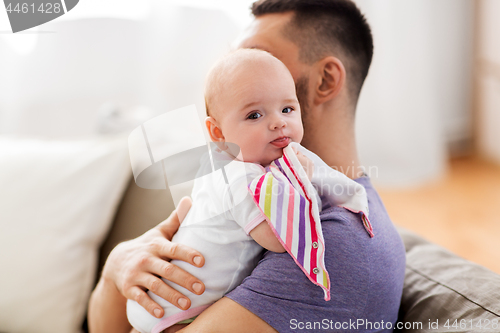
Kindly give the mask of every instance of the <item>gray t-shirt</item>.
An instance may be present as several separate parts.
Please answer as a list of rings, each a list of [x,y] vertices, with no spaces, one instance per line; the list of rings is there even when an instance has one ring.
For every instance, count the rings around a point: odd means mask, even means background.
[[[402,241],[390,219],[378,194],[367,176],[354,180],[365,187],[367,194],[371,221],[375,237],[370,239],[361,221],[361,216],[340,207],[330,207],[329,203],[323,200],[323,209],[320,214],[326,250],[325,261],[331,280],[331,301],[324,301],[322,289],[309,281],[288,253],[267,252],[252,273],[234,290],[226,295],[265,321],[279,332],[391,332],[397,320],[405,273],[405,249]]]

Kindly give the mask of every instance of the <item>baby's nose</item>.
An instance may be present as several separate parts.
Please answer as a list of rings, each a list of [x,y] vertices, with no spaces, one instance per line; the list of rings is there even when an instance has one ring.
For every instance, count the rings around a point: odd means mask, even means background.
[[[271,125],[271,129],[274,130],[279,129],[285,127],[287,125],[285,120],[281,118],[277,118]]]

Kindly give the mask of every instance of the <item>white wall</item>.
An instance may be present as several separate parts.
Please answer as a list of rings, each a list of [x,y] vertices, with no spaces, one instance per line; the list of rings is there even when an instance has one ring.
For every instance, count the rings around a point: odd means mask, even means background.
[[[204,114],[203,88],[205,74],[213,62],[229,49],[230,44],[240,32],[240,28],[223,11],[171,5],[162,0],[151,0],[149,12],[144,19],[98,17],[69,20],[56,20],[43,25],[38,32],[31,32],[31,36],[36,36],[32,52],[22,55],[9,45],[8,41],[0,35],[0,134],[62,138],[90,135],[98,129],[100,110],[103,105],[113,104],[124,109],[140,106],[149,109],[152,116],[195,103],[200,114]],[[28,35],[8,36],[18,39]]]
[[[492,0],[482,0],[479,2],[478,25],[479,46],[477,63],[478,69],[476,78],[478,86],[478,122],[476,130],[478,137],[479,149],[481,154],[489,159],[500,162],[500,40],[498,33],[500,30],[500,1]]]
[[[100,3],[95,0],[79,3],[85,10],[80,13],[77,6],[67,16],[81,14],[84,18],[56,20],[40,27],[41,33],[12,36],[36,40],[32,52],[22,56],[6,43],[7,36],[0,36],[0,133],[64,138],[92,134],[96,129],[102,104],[113,103],[125,109],[142,106],[150,110],[150,116],[195,103],[201,116],[204,111],[202,92],[204,77],[211,64],[225,51],[250,19],[246,12],[251,0],[235,1],[218,0],[209,3],[201,0],[151,0],[136,13],[131,9],[135,0],[125,1],[127,10],[113,18],[109,18],[112,10],[92,18],[90,5]],[[454,136],[468,135],[471,63],[472,0],[357,0],[372,27],[375,40],[375,56],[358,108],[358,144],[362,160],[377,183],[390,186],[406,186],[417,185],[440,177],[445,170],[447,142]]]
[[[375,47],[373,62],[359,102],[357,120],[358,141],[363,165],[376,171],[370,173],[377,183],[388,186],[413,186],[439,178],[445,171],[447,155],[446,148],[449,142],[470,135],[471,82],[473,41],[473,4],[471,0],[376,0],[357,0],[372,27]]]
[[[0,95],[0,132],[9,134],[62,137],[92,133],[95,128],[98,109],[102,103],[112,100],[119,101],[124,104],[134,104],[139,102],[136,93],[139,74],[138,60],[140,48],[130,46],[141,42],[142,25],[135,21],[115,19],[94,19],[51,23],[48,28],[54,32],[37,34],[35,49],[27,55],[20,56],[11,48],[3,46],[0,53],[0,71],[2,75],[0,82],[0,91],[5,92]],[[123,43],[118,42],[124,37],[129,42]]]

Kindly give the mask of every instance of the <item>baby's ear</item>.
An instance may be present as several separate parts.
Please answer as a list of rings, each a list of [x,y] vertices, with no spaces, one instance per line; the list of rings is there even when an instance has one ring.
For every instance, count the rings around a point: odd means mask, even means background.
[[[210,116],[205,119],[205,123],[208,132],[212,141],[214,142],[218,142],[225,141],[224,138],[223,134],[220,128],[218,122],[212,117]]]

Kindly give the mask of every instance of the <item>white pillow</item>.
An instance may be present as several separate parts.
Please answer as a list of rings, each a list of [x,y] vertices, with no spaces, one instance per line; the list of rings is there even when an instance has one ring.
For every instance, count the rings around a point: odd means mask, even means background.
[[[0,137],[0,332],[52,332],[71,333],[80,331],[95,275],[98,249],[109,228],[120,198],[131,175],[126,142],[126,138],[104,138],[82,141],[63,142],[5,138]]]

